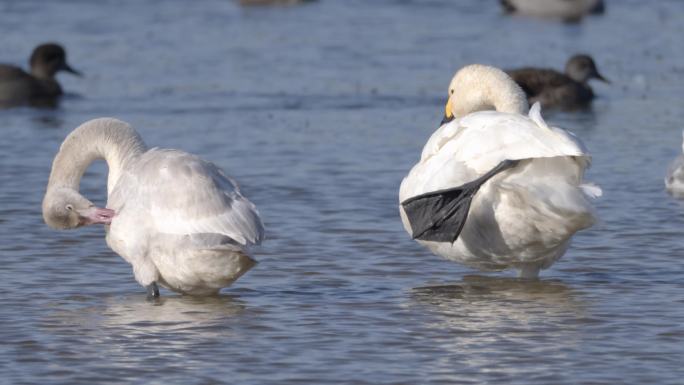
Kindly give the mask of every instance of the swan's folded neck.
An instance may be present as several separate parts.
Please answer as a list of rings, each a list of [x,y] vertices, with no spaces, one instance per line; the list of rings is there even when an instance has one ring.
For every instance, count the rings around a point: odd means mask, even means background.
[[[457,119],[473,112],[485,110],[495,110],[500,112],[520,114],[527,114],[529,108],[525,94],[521,88],[504,72],[497,68],[488,66],[475,64],[464,67],[458,71],[452,80],[449,88],[451,92],[452,112]]]
[[[112,191],[123,171],[140,155],[146,151],[146,146],[137,132],[126,123],[112,118],[100,118],[84,123],[67,136],[54,160],[48,184],[48,189],[62,187],[79,190],[80,179],[90,164],[97,159],[104,159],[107,163],[109,169],[107,186],[108,194]]]

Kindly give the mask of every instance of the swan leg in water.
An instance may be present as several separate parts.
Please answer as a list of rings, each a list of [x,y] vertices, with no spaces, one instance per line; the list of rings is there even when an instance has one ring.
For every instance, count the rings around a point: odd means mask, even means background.
[[[159,295],[159,290],[157,285],[156,282],[152,282],[150,285],[146,286],[148,299],[150,299],[159,298],[160,294]]]
[[[528,264],[518,267],[518,278],[527,279],[537,279],[539,275],[540,269],[541,271],[541,266],[537,264]]]
[[[426,193],[407,199],[401,203],[409,220],[413,231],[412,238],[426,241],[445,242],[454,243],[458,237],[467,219],[471,201],[481,186],[498,173],[513,167],[517,164],[518,160],[504,160],[491,170],[477,179],[457,187]]]

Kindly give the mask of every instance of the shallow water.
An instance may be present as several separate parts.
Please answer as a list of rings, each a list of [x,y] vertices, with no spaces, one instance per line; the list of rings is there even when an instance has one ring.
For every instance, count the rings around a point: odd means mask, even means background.
[[[56,111],[21,108],[0,111],[0,293],[0,383],[91,384],[109,380],[137,384],[289,383],[294,384],[448,384],[455,383],[552,384],[682,383],[684,347],[684,203],[665,194],[662,174],[680,148],[684,86],[684,2],[608,1],[607,14],[573,25],[501,16],[497,2],[401,1],[323,1],[299,7],[243,8],[228,0],[199,2],[63,1],[0,1],[1,61],[24,64],[34,44],[50,39],[64,43],[71,65],[87,74],[83,79],[59,75],[68,94]],[[479,273],[429,254],[403,231],[397,212],[397,188],[440,119],[448,82],[456,68],[474,61],[507,67],[535,64],[561,68],[569,55],[578,51],[590,52],[612,85],[594,84],[599,97],[591,111],[576,114],[545,112],[546,120],[579,134],[595,156],[588,178],[601,184],[605,194],[596,204],[603,222],[576,236],[568,253],[536,282],[520,282],[510,273]],[[256,256],[260,263],[218,298],[185,298],[163,290],[159,304],[147,302],[128,265],[105,246],[101,227],[59,233],[44,226],[39,209],[51,161],[62,139],[83,120],[112,115],[135,125],[149,145],[182,148],[217,163],[240,182],[244,192],[259,208],[267,227],[267,240]],[[97,163],[81,183],[84,194],[103,205],[107,167]]]

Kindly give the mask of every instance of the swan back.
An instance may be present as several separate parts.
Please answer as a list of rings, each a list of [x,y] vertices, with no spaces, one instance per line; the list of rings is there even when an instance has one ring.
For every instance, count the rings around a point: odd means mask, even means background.
[[[585,166],[589,164],[590,157],[581,141],[571,133],[562,129],[548,126],[539,113],[539,104],[535,103],[528,116],[490,111],[477,112],[444,125],[433,134],[426,144],[421,155],[421,164],[432,158],[447,158],[479,173],[483,173],[505,160],[515,160],[535,158],[574,157],[582,159]]]
[[[475,64],[463,67],[454,76],[449,86],[449,101],[446,113],[458,118],[473,112],[485,110],[495,110],[501,112],[520,114],[525,114],[528,109],[528,105],[525,94],[521,88],[504,72],[496,67]]]
[[[153,148],[138,158],[134,165],[126,171],[110,196],[108,202],[108,206],[122,211],[122,215],[134,217],[133,222],[142,223],[149,221],[149,229],[155,233],[182,235],[191,234],[219,234],[227,236],[242,245],[248,246],[260,243],[264,235],[264,227],[256,207],[242,195],[236,182],[215,165],[196,156],[179,150]]]

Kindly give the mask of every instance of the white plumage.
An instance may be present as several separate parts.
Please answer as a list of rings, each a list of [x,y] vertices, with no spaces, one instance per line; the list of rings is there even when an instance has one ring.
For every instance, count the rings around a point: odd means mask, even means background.
[[[665,180],[665,183],[667,191],[677,198],[684,198],[684,143],[683,141],[682,148],[683,153],[676,157],[669,166]],[[683,133],[682,132],[684,138],[684,131]]]
[[[567,21],[576,21],[589,14],[596,14],[603,13],[605,8],[603,0],[500,0],[505,9],[510,12],[522,15],[536,17],[561,19]]]
[[[204,161],[197,156],[177,150],[152,148],[148,150],[136,132],[125,123],[114,119],[97,119],[83,124],[67,137],[55,160],[44,204],[44,215],[51,226],[50,218],[58,214],[60,207],[49,202],[60,201],[58,185],[64,185],[67,180],[65,166],[75,169],[80,176],[94,158],[104,158],[110,167],[107,208],[117,213],[108,221],[107,244],[132,265],[136,280],[145,287],[157,283],[174,291],[191,294],[212,294],[236,280],[255,264],[249,253],[250,246],[259,244],[263,238],[264,228],[255,206],[242,196],[236,183],[214,164]],[[79,185],[72,180],[68,188],[77,190]]]
[[[573,234],[592,225],[595,221],[594,212],[587,198],[601,195],[600,187],[583,183],[583,175],[591,160],[586,150],[576,137],[562,129],[548,126],[542,118],[538,104],[530,108],[529,117],[521,114],[527,107],[524,94],[507,75],[496,68],[474,65],[464,68],[456,74],[450,88],[450,99],[447,112],[461,117],[443,125],[430,137],[423,150],[420,161],[411,170],[400,186],[400,202],[425,193],[457,187],[476,179],[506,160],[521,160],[517,165],[496,175],[482,185],[472,201],[465,225],[454,243],[417,240],[437,255],[483,270],[518,269],[523,277],[533,277],[556,261],[565,251]],[[403,225],[410,235],[414,233],[404,208],[400,206]],[[486,108],[509,111],[489,111],[469,112]],[[464,102],[476,107],[463,107]]]

